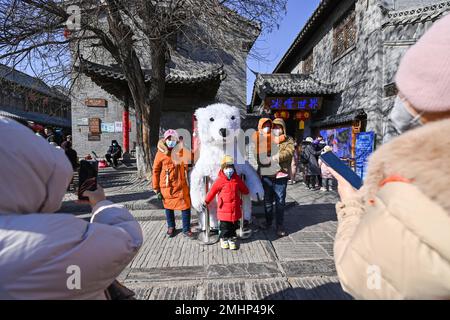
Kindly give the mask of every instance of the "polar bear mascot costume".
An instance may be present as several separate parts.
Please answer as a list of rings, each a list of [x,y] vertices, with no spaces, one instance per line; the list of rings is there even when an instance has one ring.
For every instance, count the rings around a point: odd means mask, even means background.
[[[196,109],[195,115],[197,119],[198,131],[198,135],[200,143],[200,155],[191,174],[190,191],[192,206],[198,213],[202,212],[202,204],[204,204],[205,194],[205,188],[204,177],[210,177],[209,190],[217,178],[220,168],[220,162],[224,155],[229,155],[234,158],[235,168],[238,175],[243,174],[246,176],[246,184],[251,194],[243,197],[243,210],[245,219],[251,222],[251,200],[256,201],[263,199],[264,192],[260,178],[254,169],[243,156],[238,147],[237,137],[239,136],[242,143],[243,133],[241,129],[240,113],[238,108],[224,104],[217,103],[201,109]],[[217,212],[217,203],[214,201],[209,204],[208,208],[210,213],[210,227],[214,229],[218,229]],[[199,214],[199,224],[201,230],[205,230],[205,218],[204,214]]]

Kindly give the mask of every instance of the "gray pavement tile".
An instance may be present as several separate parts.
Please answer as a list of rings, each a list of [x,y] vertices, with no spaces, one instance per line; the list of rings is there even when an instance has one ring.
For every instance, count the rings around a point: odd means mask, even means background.
[[[328,242],[324,243],[320,242],[317,244],[322,247],[328,254],[330,257],[334,257],[334,242]]]
[[[311,231],[301,231],[290,234],[290,237],[296,242],[332,242],[333,238],[330,237],[328,233],[324,232],[316,231],[317,232]]]
[[[207,300],[242,300],[246,299],[245,284],[243,280],[238,282],[234,281],[235,282],[213,282],[207,283],[206,287],[205,298]]]
[[[305,243],[299,242],[294,244],[280,243],[273,243],[276,253],[280,260],[284,261],[289,260],[301,260],[324,259],[329,258],[326,252],[318,244],[314,243]]]
[[[284,261],[280,263],[287,277],[299,277],[324,276],[336,276],[336,272],[334,260],[330,259],[317,259],[313,260],[308,260],[288,261]]]

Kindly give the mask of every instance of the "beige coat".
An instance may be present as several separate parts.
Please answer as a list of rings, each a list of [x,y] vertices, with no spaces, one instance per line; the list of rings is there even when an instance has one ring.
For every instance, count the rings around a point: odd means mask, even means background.
[[[368,174],[364,186],[355,198],[340,202],[336,206],[339,223],[334,248],[337,271],[344,290],[359,299],[450,299],[450,119],[429,124],[398,137],[375,152],[369,163]]]

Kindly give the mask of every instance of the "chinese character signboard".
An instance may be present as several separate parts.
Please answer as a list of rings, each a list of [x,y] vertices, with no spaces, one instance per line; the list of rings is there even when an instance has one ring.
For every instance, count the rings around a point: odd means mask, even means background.
[[[94,134],[100,134],[101,132],[101,122],[100,118],[89,118],[89,133]]]
[[[266,109],[273,110],[317,110],[321,109],[323,98],[319,97],[270,97],[265,99],[265,105]]]
[[[104,108],[107,107],[107,100],[105,99],[94,99],[90,98],[92,99],[87,99],[86,98],[85,103],[87,107],[100,107]]]
[[[357,175],[364,179],[366,173],[368,161],[369,156],[373,153],[374,149],[375,141],[375,132],[363,132],[357,134],[356,141],[356,153],[355,157],[356,163],[356,171]]]

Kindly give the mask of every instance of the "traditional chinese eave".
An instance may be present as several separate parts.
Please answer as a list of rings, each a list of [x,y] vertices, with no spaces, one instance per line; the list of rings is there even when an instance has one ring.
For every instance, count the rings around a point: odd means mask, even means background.
[[[420,6],[406,10],[396,10],[386,11],[386,15],[383,23],[383,27],[394,26],[401,26],[413,24],[422,24],[429,23],[431,26],[431,23],[437,20],[450,11],[450,1],[441,1],[443,2],[428,5],[424,6]]]
[[[206,92],[217,92],[221,82],[226,78],[226,74],[222,66],[213,65],[208,68],[189,70],[185,70],[169,69],[166,76],[166,95],[176,95],[176,92],[181,90],[187,94],[196,92],[196,88],[201,88]],[[85,60],[81,57],[80,64],[76,67],[80,72],[86,75],[97,85],[110,94],[121,100],[130,96],[130,92],[128,86],[125,76],[118,66],[110,66],[102,65]],[[148,87],[152,82],[151,70],[144,70],[145,82]]]
[[[336,126],[349,123],[358,120],[362,121],[367,119],[367,115],[363,109],[357,109],[352,111],[343,113],[334,114],[322,119],[315,120],[311,126],[316,128],[323,127],[332,126]]]
[[[252,106],[256,107],[260,105],[266,97],[289,96],[321,96],[332,95],[338,93],[335,85],[323,82],[309,75],[301,74],[291,74],[287,73],[285,74],[258,74],[254,84],[252,100]]]

